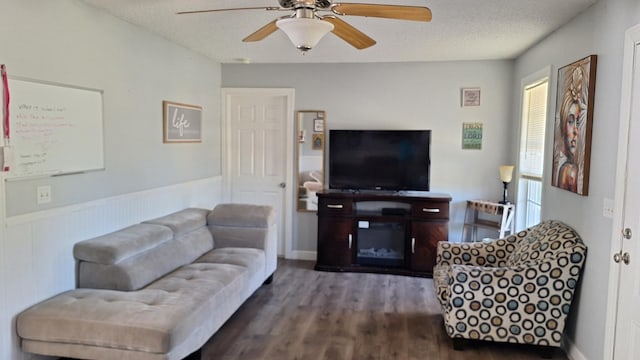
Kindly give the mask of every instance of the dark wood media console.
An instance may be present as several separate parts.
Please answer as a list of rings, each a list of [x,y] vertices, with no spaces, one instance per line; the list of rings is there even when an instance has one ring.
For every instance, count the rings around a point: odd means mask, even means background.
[[[414,192],[410,194],[365,192],[328,191],[318,194],[318,237],[316,270],[374,272],[431,277],[435,261],[437,244],[440,241],[448,241],[448,228],[450,195],[443,194],[419,193]]]

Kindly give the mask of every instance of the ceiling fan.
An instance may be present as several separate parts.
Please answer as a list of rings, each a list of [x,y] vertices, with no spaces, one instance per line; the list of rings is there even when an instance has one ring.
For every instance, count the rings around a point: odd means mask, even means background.
[[[188,14],[229,11],[246,10],[292,11],[292,14],[275,19],[242,40],[244,42],[253,42],[262,40],[279,29],[283,30],[296,47],[304,53],[312,48],[330,31],[357,49],[365,49],[376,44],[376,41],[338,17],[346,15],[429,22],[432,18],[431,10],[427,7],[377,4],[351,3],[332,3],[332,0],[279,0],[279,6],[269,7],[250,7],[184,11],[179,12],[176,14]]]

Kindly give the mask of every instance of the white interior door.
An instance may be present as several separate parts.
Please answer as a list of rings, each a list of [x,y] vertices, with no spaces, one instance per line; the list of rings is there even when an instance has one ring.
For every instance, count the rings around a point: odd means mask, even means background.
[[[222,119],[225,119],[227,160],[226,164],[225,189],[229,202],[270,205],[275,208],[278,216],[278,255],[285,255],[291,247],[290,211],[292,199],[291,190],[287,183],[292,175],[292,146],[287,145],[293,143],[293,89],[225,89],[223,94],[226,112]]]
[[[640,123],[640,27],[636,27],[634,31],[627,32],[627,49],[625,49],[625,66],[623,78],[630,80],[623,86],[621,108],[620,146],[616,187],[616,202],[620,204],[616,209],[619,213],[614,224],[613,254],[615,258],[612,272],[618,281],[614,283],[614,292],[618,294],[611,302],[618,305],[615,313],[608,315],[614,318],[612,326],[614,330],[612,352],[607,354],[607,358],[618,360],[640,359],[640,192]]]

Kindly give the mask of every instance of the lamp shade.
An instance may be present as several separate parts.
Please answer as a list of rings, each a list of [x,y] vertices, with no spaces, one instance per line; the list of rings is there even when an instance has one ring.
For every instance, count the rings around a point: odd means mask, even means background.
[[[514,168],[514,166],[508,165],[503,165],[499,167],[500,178],[502,182],[504,182],[508,183],[512,181],[512,177]]]
[[[282,30],[289,38],[294,45],[301,51],[307,51],[314,47],[327,33],[333,30],[334,25],[326,21],[310,18],[285,18],[277,21],[276,26]]]

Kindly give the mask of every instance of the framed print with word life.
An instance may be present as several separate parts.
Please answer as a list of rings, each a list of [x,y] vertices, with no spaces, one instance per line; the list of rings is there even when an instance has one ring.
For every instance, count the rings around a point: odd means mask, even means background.
[[[163,101],[163,143],[169,143],[192,142],[201,142],[202,114],[202,107],[193,105],[190,105],[167,101]]]

